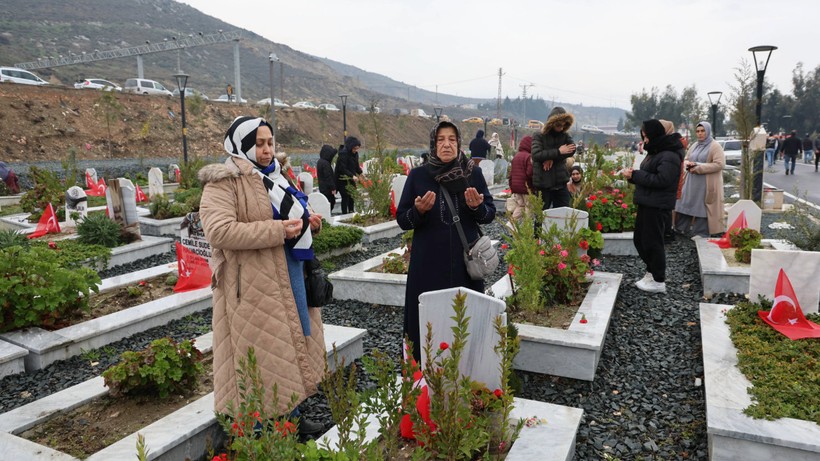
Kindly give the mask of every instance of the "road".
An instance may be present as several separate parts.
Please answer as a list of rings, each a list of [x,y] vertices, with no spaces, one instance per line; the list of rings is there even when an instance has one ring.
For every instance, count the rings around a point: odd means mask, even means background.
[[[768,188],[769,185],[783,190],[788,194],[805,199],[814,204],[820,205],[820,172],[814,172],[814,164],[806,164],[799,160],[796,163],[794,175],[785,175],[784,161],[780,160],[772,166],[774,167],[764,170],[764,182]],[[792,202],[794,198],[787,198],[786,202]]]

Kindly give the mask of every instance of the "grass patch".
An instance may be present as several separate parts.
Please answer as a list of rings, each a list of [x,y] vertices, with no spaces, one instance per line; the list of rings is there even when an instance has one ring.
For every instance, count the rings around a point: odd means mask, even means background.
[[[359,228],[348,226],[331,226],[327,221],[323,220],[321,232],[313,237],[313,245],[314,253],[318,255],[327,253],[335,249],[349,247],[361,242],[364,231]]]
[[[754,418],[772,420],[786,417],[810,421],[820,425],[820,340],[808,339],[792,341],[763,322],[758,316],[757,310],[771,310],[771,302],[764,300],[759,304],[743,301],[727,312],[727,322],[730,328],[731,338],[738,351],[738,368],[754,385],[748,390],[753,400],[752,405],[745,409],[744,413]],[[806,315],[811,321],[820,322],[820,315]]]

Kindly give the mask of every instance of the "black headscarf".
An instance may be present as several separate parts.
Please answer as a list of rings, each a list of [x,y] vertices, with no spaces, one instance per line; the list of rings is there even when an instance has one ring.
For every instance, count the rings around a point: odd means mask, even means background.
[[[679,136],[667,135],[664,127],[658,119],[650,119],[642,123],[641,130],[649,140],[644,146],[649,155],[653,155],[663,151],[671,151],[675,152],[684,148]]]
[[[456,125],[447,121],[441,121],[432,129],[430,137],[430,155],[429,160],[425,165],[438,183],[452,193],[463,193],[468,186],[469,177],[471,176],[474,165],[473,161],[467,158],[461,149],[461,142],[460,131]],[[456,158],[446,164],[439,159],[436,149],[436,140],[438,132],[444,127],[450,127],[455,130],[458,141]]]

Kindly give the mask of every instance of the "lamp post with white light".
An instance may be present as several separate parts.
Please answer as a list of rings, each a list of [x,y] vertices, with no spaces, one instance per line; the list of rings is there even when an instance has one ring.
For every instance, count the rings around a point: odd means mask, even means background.
[[[707,92],[707,95],[711,106],[712,124],[712,132],[713,138],[717,138],[717,113],[718,105],[722,95],[722,92],[718,91]]]
[[[756,46],[748,49],[753,53],[753,60],[755,64],[757,82],[755,109],[756,122],[755,126],[759,128],[761,123],[762,107],[763,85],[765,73],[770,58],[773,51],[778,48],[775,46]],[[762,151],[753,157],[752,173],[753,175],[752,194],[751,199],[760,203],[762,197],[763,179],[763,160],[764,152]],[[761,58],[758,62],[757,54],[761,53]],[[765,62],[762,58],[765,53]]]
[[[183,151],[183,161],[186,166],[188,162],[187,143],[186,111],[185,110],[185,95],[187,88],[188,75],[181,72],[174,75],[178,86],[181,100],[181,115],[182,129]]]
[[[434,110],[434,111],[436,118],[437,123],[441,122],[440,121],[440,118],[442,114],[443,108],[439,107],[435,107]]]
[[[339,96],[340,97],[342,101],[343,123],[343,143],[346,143],[347,134],[346,115],[346,102],[348,97],[347,93]]]
[[[271,112],[270,123],[274,132],[272,134],[275,142],[276,129],[274,89],[274,63],[279,61],[279,59],[275,53],[269,53],[269,68],[270,90],[270,110]]]

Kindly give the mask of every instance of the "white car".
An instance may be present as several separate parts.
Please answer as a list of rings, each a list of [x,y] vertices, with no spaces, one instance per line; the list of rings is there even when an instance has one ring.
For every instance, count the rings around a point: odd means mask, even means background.
[[[339,111],[340,109],[336,106],[333,104],[320,104],[317,109],[322,109],[328,111]]]
[[[742,149],[742,144],[740,140],[732,139],[727,140],[717,140],[717,141],[724,151],[725,159],[725,164],[733,164],[738,165],[741,163]]]
[[[214,99],[214,101],[219,102],[236,102],[237,100],[237,96],[235,95],[231,95],[230,98],[227,94],[223,94],[218,97],[219,98]],[[247,103],[247,99],[242,98],[239,102],[244,104]]]
[[[168,90],[160,83],[154,80],[135,78],[127,79],[123,88],[123,92],[146,95],[157,95],[172,96],[172,92]]]
[[[185,89],[185,94],[186,98],[190,98],[195,96],[199,96],[204,100],[209,100],[208,96],[196,89],[189,87]],[[172,95],[178,98],[180,93],[178,88],[172,91]]]
[[[274,106],[277,107],[289,107],[291,106],[286,103],[277,98],[274,98]],[[266,98],[256,102],[257,105],[270,105],[270,98]]]
[[[604,133],[604,131],[596,126],[592,125],[584,124],[586,125],[582,125],[580,129],[583,131],[591,133]]]
[[[34,85],[47,85],[48,83],[33,73],[23,69],[8,67],[0,67],[0,82],[5,83],[14,83]]]
[[[297,108],[317,109],[318,107],[312,103],[307,101],[300,101],[292,105],[292,107]]]
[[[74,84],[75,89],[93,89],[107,91],[122,91],[122,88],[118,85],[112,82],[103,79],[93,78],[85,79]]]

